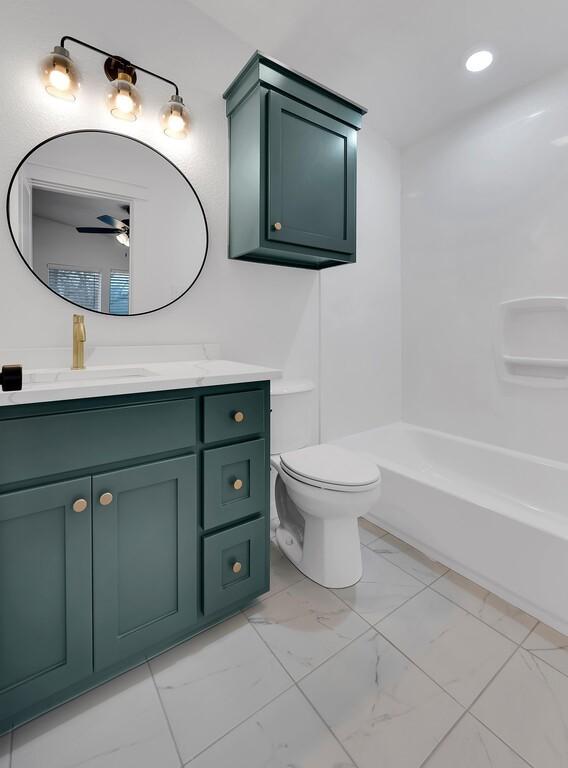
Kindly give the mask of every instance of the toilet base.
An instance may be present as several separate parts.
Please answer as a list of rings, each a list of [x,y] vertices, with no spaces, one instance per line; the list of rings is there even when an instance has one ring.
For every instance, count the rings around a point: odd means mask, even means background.
[[[327,588],[344,588],[354,585],[361,579],[362,573],[361,549],[357,517],[346,517],[324,518],[305,515],[304,519],[305,525],[302,546],[293,535],[280,524],[276,531],[276,540],[281,551],[301,572],[313,581]]]

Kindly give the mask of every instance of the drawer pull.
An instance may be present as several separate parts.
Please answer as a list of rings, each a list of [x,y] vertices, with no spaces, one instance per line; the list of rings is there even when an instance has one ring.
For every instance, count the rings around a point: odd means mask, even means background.
[[[282,229],[282,224],[279,222],[275,222],[273,225],[273,229],[276,231],[281,231]]]
[[[245,415],[243,411],[238,410],[233,413],[232,417],[235,422],[240,424],[241,423],[245,421]]]
[[[82,498],[77,498],[73,503],[72,507],[73,511],[79,513],[83,512],[87,509],[88,503],[86,499]]]
[[[102,506],[107,506],[111,504],[113,500],[113,496],[111,492],[106,492],[100,495],[99,502]]]
[[[238,491],[239,490],[241,490],[243,486],[243,480],[236,478],[232,484],[233,488]]]
[[[233,573],[237,574],[240,573],[240,572],[242,568],[242,564],[238,561],[237,561],[232,565],[232,569]]]

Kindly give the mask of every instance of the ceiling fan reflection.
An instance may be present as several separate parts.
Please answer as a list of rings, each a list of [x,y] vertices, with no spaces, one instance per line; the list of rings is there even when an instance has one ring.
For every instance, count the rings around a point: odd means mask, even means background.
[[[109,226],[103,227],[76,227],[77,232],[84,234],[95,234],[114,235],[119,243],[129,248],[130,240],[129,242],[130,218],[119,220],[109,214],[104,214],[96,218]]]

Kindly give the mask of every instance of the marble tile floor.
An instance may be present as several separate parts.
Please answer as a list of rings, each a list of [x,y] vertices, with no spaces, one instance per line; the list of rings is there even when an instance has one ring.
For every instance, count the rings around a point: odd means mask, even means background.
[[[0,738],[0,768],[222,768],[447,768],[565,768],[568,764],[568,639],[368,522],[360,522],[364,573],[360,584],[344,590],[326,590],[303,577],[272,545],[272,591],[242,612],[184,644]]]

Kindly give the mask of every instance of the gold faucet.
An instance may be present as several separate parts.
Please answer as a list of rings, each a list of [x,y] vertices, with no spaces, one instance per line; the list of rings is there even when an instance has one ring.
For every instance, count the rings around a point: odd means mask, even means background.
[[[73,314],[73,358],[72,369],[77,370],[84,369],[84,344],[86,340],[86,332],[84,316],[83,315]]]

